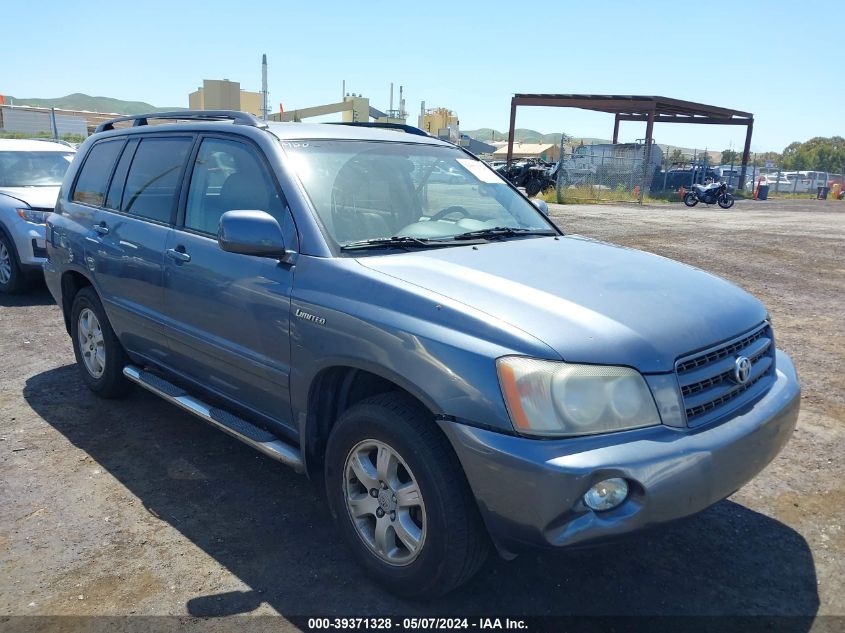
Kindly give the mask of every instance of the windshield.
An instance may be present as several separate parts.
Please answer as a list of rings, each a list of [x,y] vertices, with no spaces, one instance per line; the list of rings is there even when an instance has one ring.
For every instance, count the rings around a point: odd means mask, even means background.
[[[331,239],[340,246],[372,240],[400,237],[431,241],[446,241],[466,233],[506,228],[527,231],[552,232],[553,228],[533,205],[508,186],[498,175],[484,164],[456,148],[419,144],[332,140],[281,142],[293,166]],[[518,234],[513,231],[503,235],[510,238]],[[501,230],[496,239],[503,239]]]
[[[52,186],[61,185],[64,176],[75,155],[71,152],[1,151],[0,156],[0,187]]]

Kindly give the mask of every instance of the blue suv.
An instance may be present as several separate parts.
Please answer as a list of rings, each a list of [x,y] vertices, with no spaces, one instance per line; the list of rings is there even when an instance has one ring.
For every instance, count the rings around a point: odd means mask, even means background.
[[[243,112],[182,112],[129,117],[105,123],[84,143],[65,177],[55,211],[48,220],[45,278],[64,315],[83,380],[97,395],[113,399],[137,384],[266,454],[324,483],[328,505],[355,557],[379,581],[398,594],[432,598],[463,583],[479,569],[491,544],[507,558],[528,547],[561,547],[594,543],[697,512],[733,493],[772,460],[791,436],[799,411],[799,385],[791,360],[776,348],[768,313],[755,298],[717,277],[660,257],[561,232],[532,202],[466,150],[404,125],[266,124]]]

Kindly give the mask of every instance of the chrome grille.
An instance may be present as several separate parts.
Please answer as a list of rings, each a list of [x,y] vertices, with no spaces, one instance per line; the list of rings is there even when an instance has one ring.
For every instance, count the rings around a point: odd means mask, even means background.
[[[774,379],[774,343],[771,329],[768,323],[763,323],[752,330],[718,346],[683,357],[676,362],[676,372],[683,399],[688,427],[700,426],[721,417],[754,400],[767,391]],[[740,385],[734,377],[735,360],[743,355],[752,362],[748,381]]]

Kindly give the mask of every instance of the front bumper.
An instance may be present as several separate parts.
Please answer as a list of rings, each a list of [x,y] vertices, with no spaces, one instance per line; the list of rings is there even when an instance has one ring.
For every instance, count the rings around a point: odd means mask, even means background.
[[[39,270],[46,259],[45,226],[31,223],[21,220],[17,220],[11,229],[14,239],[17,252],[22,266],[32,270]]]
[[[662,426],[604,435],[560,440],[540,440],[515,437],[447,421],[440,423],[458,455],[489,531],[501,550],[512,552],[527,546],[566,546],[598,541],[693,514],[730,495],[760,472],[778,453],[792,435],[800,408],[800,389],[793,363],[780,349],[776,358],[776,382],[760,401],[725,422],[698,429],[680,429]],[[584,506],[582,496],[593,484],[611,477],[624,477],[632,488],[626,501],[613,510],[597,513]]]

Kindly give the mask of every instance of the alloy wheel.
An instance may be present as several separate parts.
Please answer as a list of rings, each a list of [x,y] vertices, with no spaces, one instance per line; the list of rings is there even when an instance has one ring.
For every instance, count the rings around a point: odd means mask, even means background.
[[[425,505],[416,479],[405,461],[397,451],[384,442],[375,440],[364,440],[352,448],[347,457],[344,469],[344,496],[348,513],[358,535],[367,547],[384,562],[396,566],[404,566],[413,562],[421,552],[426,538],[427,525]]]
[[[12,276],[12,264],[11,255],[5,243],[0,240],[0,283],[5,284],[9,282]]]
[[[85,308],[79,313],[78,324],[78,332],[77,336],[80,354],[84,365],[89,374],[96,379],[100,378],[105,371],[106,357],[105,344],[101,325],[94,311],[89,308]]]

